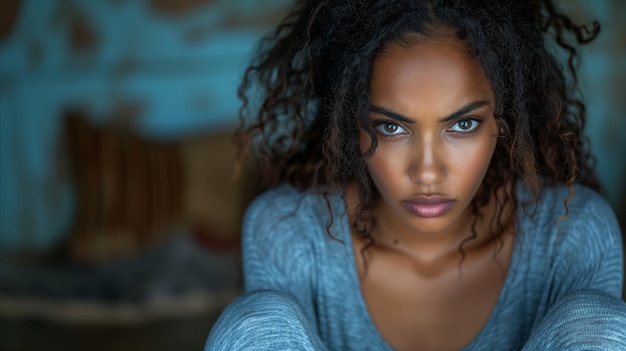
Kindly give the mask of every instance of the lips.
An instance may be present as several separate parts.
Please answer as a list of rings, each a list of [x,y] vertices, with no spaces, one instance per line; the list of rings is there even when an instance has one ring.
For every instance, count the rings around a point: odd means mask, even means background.
[[[455,204],[457,200],[448,199],[442,196],[436,195],[421,195],[401,202],[402,204],[408,211],[417,216],[425,218],[432,218],[441,216],[448,212]]]

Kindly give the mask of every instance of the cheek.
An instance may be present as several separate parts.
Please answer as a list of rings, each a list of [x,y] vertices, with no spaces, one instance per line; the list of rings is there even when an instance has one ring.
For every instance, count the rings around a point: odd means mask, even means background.
[[[379,179],[384,179],[388,177],[386,177],[390,172],[389,167],[379,149],[366,161],[367,168],[370,175],[375,182],[379,185]]]
[[[366,162],[369,173],[376,186],[380,189],[390,189],[403,183],[403,180],[406,175],[407,161],[406,149],[396,144],[391,145],[383,143],[379,145],[378,149],[375,152]]]
[[[365,153],[370,147],[372,143],[372,140],[368,133],[366,132],[362,129],[360,129],[359,134],[359,145],[361,153]]]
[[[455,156],[455,164],[457,165],[462,178],[469,180],[469,175],[473,175],[474,177],[480,177],[481,182],[488,168],[495,149],[496,141],[494,137],[490,137],[489,139],[485,139],[480,142],[473,145],[469,145],[465,148],[465,152],[457,152]],[[462,176],[464,172],[466,176]]]
[[[392,152],[390,152],[389,148],[379,142],[377,149],[374,152],[366,161],[367,168],[370,175],[378,187],[382,186],[381,180],[388,179],[394,172],[392,168],[394,163],[397,163],[397,155],[394,156]],[[362,131],[360,132],[359,143],[361,153],[365,153],[370,147],[372,143],[372,140],[366,132]]]

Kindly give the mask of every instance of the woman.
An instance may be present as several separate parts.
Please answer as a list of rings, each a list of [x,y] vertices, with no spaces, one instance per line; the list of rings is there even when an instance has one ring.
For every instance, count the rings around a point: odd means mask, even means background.
[[[615,216],[601,196],[582,132],[585,120],[585,106],[573,97],[576,78],[573,62],[577,52],[569,37],[581,44],[593,40],[600,30],[577,26],[549,1],[367,1],[300,1],[275,32],[262,43],[260,54],[247,71],[240,92],[244,100],[243,123],[236,137],[244,156],[251,149],[260,171],[260,195],[246,212],[243,235],[244,274],[247,293],[224,311],[210,335],[205,349],[296,350],[538,350],[617,349],[626,346],[626,308],[620,299],[622,286],[622,244]],[[549,34],[569,55],[568,70],[563,70],[549,49]],[[262,88],[261,105],[249,121],[246,117],[250,93]]]

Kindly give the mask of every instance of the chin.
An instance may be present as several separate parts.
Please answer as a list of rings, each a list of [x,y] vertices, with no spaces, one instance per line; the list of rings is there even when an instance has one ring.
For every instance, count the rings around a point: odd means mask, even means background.
[[[451,223],[447,220],[439,218],[425,218],[417,220],[413,219],[409,223],[405,222],[405,225],[413,232],[417,234],[431,235],[435,235],[447,230],[447,229],[451,227]]]

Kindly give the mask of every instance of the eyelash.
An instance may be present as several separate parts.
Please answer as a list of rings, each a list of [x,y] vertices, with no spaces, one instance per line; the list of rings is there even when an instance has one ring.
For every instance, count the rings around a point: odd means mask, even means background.
[[[463,118],[454,122],[451,127],[446,130],[454,134],[461,136],[469,136],[473,135],[480,129],[482,120],[475,118]],[[398,123],[390,121],[376,121],[373,126],[376,132],[383,138],[387,138],[389,139],[398,137],[407,133],[405,128]],[[450,129],[462,122],[465,122],[470,120],[472,129],[467,131],[456,131]],[[390,125],[398,128],[404,131],[399,133],[392,134],[386,133],[381,130],[381,127]]]
[[[403,127],[399,124],[395,122],[385,121],[376,121],[373,126],[375,130],[381,137],[386,138],[394,138],[407,133],[405,128]],[[394,134],[390,134],[386,133],[381,130],[381,127],[388,126],[390,125],[394,126],[402,130],[405,132]]]
[[[467,131],[450,131],[453,133],[463,136],[470,136],[474,134],[478,131],[481,126],[481,120],[474,118],[463,118],[456,121],[452,125],[448,130],[462,122],[469,121],[473,122],[472,123],[472,129]]]

